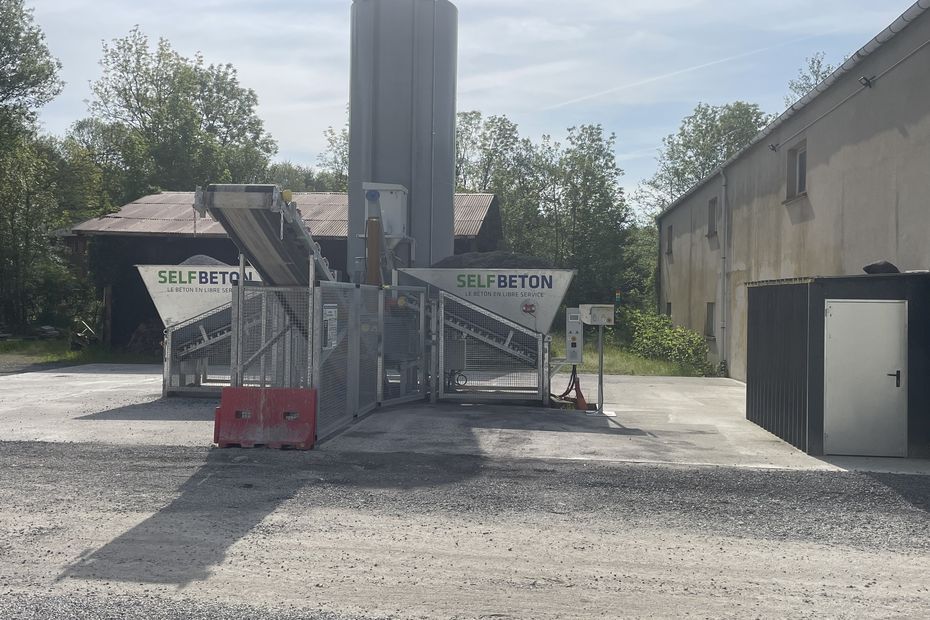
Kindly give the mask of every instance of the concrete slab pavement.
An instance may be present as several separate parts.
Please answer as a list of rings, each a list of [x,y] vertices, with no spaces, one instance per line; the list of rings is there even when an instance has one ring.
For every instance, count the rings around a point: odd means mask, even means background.
[[[0,376],[0,441],[72,442],[147,445],[210,446],[212,441],[215,400],[178,398],[161,399],[161,367],[156,365],[91,364],[42,371]]]
[[[843,457],[812,458],[745,419],[745,385],[735,380],[715,378],[607,376],[605,380],[605,406],[618,414],[614,417],[592,416],[580,412],[493,404],[467,405],[451,404],[406,406],[377,411],[319,448],[327,451],[394,452],[477,455],[492,458],[526,458],[650,463],[686,466],[721,466],[745,468],[930,474],[930,461],[909,459],[882,459]],[[596,375],[581,375],[582,386],[589,403],[596,399]],[[552,382],[554,392],[568,381],[568,375],[557,375]]]
[[[837,467],[806,455],[744,419],[742,411],[743,385],[735,381],[677,378],[605,377],[606,407],[617,412],[616,417],[591,416],[582,412],[503,405],[416,405],[378,411],[322,446],[321,450],[465,454],[480,455],[492,458],[528,458],[655,463],[683,465],[710,465],[784,469],[831,470]],[[583,377],[582,385],[593,385]]]
[[[806,470],[843,470],[930,474],[930,461],[841,457],[814,458],[805,454],[744,419],[744,384],[724,379],[609,376],[605,378],[606,406],[618,413],[614,418],[589,416],[579,412],[505,405],[418,404],[379,410],[355,424],[339,436],[318,446],[324,452],[344,451],[382,453],[397,452],[482,456],[488,458],[588,460]],[[161,398],[161,368],[154,365],[116,365],[98,364],[0,376],[0,441],[80,442],[125,445],[211,446],[216,399]],[[580,380],[590,402],[596,398],[596,377],[583,375]],[[567,376],[558,375],[553,381],[554,389],[567,382]]]

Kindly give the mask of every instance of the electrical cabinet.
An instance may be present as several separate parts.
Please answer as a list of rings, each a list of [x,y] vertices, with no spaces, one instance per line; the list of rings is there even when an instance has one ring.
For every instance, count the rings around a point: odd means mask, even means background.
[[[579,364],[583,363],[583,325],[580,312],[578,308],[568,308],[566,311],[566,334],[565,359],[566,363]]]
[[[614,325],[615,307],[609,304],[583,304],[579,306],[580,319],[583,323],[589,325],[606,326],[610,326]]]

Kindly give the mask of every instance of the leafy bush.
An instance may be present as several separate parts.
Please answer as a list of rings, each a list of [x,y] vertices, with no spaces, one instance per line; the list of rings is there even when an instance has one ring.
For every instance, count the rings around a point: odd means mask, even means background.
[[[615,330],[615,337],[619,340],[618,344],[624,345],[643,357],[668,361],[689,367],[704,375],[712,375],[716,374],[712,365],[707,361],[708,349],[705,337],[694,331],[678,326],[674,326],[668,316],[627,308],[619,310],[618,324],[622,328]]]

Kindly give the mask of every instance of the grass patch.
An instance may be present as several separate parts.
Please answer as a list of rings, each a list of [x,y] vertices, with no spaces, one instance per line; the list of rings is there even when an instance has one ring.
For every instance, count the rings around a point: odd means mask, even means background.
[[[109,350],[101,346],[93,346],[77,351],[71,351],[68,339],[55,339],[53,340],[20,340],[0,341],[0,354],[11,354],[28,358],[34,363],[71,363],[75,365],[93,363],[162,363],[160,356],[134,354]]]
[[[611,342],[607,332],[605,330],[604,345],[604,374],[634,375],[641,376],[701,376],[700,371],[671,362],[645,358],[621,348]],[[598,362],[597,339],[596,334],[585,333],[584,362],[579,368],[579,372],[590,373],[598,373]],[[565,353],[565,335],[554,333],[552,337],[551,355],[552,359],[564,357]]]

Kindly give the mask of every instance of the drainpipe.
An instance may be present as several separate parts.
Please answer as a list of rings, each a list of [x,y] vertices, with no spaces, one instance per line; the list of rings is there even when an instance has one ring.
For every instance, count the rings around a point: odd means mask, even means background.
[[[729,224],[728,183],[725,169],[721,168],[720,173],[722,184],[721,200],[722,232],[720,278],[721,302],[720,329],[721,333],[720,344],[720,354],[721,362],[726,364],[727,374],[729,375],[728,337],[729,291],[728,286],[729,282],[728,265],[729,243]]]

